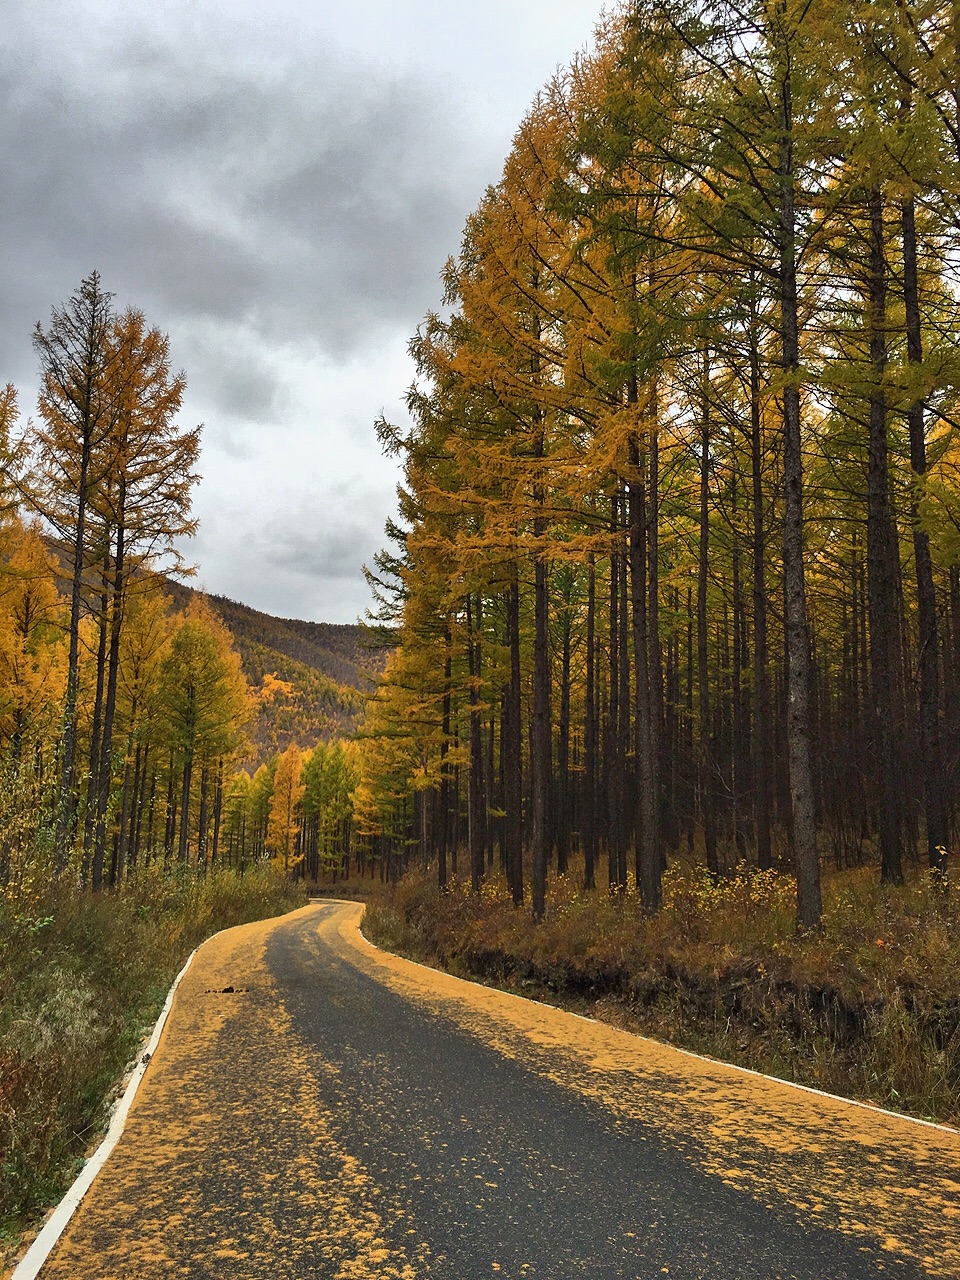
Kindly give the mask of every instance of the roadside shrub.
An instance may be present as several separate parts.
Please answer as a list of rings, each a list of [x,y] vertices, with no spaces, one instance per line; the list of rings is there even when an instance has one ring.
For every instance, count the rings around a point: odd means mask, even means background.
[[[230,926],[283,913],[304,903],[302,890],[265,869],[251,869],[243,876],[219,869],[203,878],[156,868],[143,869],[135,883],[98,896],[64,885],[52,888],[28,877],[0,894],[0,1237],[13,1242],[25,1223],[64,1192],[85,1150],[104,1122],[118,1080],[157,1015],[174,976],[192,949],[208,936]]]

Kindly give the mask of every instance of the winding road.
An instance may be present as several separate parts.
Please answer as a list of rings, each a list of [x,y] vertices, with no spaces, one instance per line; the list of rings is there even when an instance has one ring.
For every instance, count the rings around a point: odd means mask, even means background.
[[[869,1277],[960,1277],[960,1134],[795,1088],[404,961],[370,946],[359,932],[361,906],[324,902],[275,920],[229,930],[202,946],[186,975],[119,1142],[41,1271],[41,1280],[295,1280],[576,1280],[858,1280]]]

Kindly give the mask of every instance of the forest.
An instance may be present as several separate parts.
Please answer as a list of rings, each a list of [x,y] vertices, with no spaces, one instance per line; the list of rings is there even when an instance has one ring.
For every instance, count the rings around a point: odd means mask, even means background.
[[[870,866],[892,887],[924,865],[936,886],[947,887],[960,767],[960,459],[957,436],[959,144],[956,28],[945,5],[665,5],[652,1],[612,12],[587,51],[541,90],[443,274],[443,293],[409,345],[416,369],[406,424],[377,423],[380,442],[402,467],[398,515],[367,577],[378,601],[366,659],[331,627],[274,619],[179,588],[200,433],[176,424],[186,381],[171,368],[168,339],[133,309],[118,313],[95,272],[33,337],[43,380],[37,416],[21,426],[13,387],[2,398],[4,810],[0,879],[13,884],[41,862],[54,880],[68,869],[93,890],[134,877],[139,865],[242,866],[262,858],[308,879],[358,868],[392,882],[407,866],[433,867],[437,883],[503,877],[513,902],[542,919],[552,873],[661,907],[663,873],[677,861],[722,879],[745,867],[793,875],[800,926],[821,921],[823,870]]]
[[[304,883],[373,897],[364,928],[381,944],[553,999],[615,1000],[623,1024],[774,1073],[950,1121],[960,1113],[960,951],[954,878],[960,804],[960,24],[945,0],[638,1],[616,6],[586,50],[540,91],[444,270],[436,303],[409,343],[415,369],[404,422],[377,422],[379,442],[400,468],[399,511],[367,576],[376,601],[367,633],[268,616],[186,588],[201,429],[180,424],[186,377],[172,366],[169,339],[134,308],[119,309],[95,271],[33,331],[41,393],[31,416],[10,384],[0,393],[0,1165],[0,1238],[58,1196],[111,1087],[190,947],[220,927],[302,904]]]
[[[215,609],[208,598],[176,584],[192,572],[180,550],[197,525],[189,513],[201,432],[177,425],[186,379],[171,368],[168,339],[133,308],[118,313],[95,272],[33,337],[43,383],[36,417],[21,427],[16,389],[7,385],[0,406],[5,481],[0,553],[0,731],[3,783],[0,883],[13,895],[32,878],[69,878],[95,891],[125,882],[154,860],[183,868],[236,867],[271,856],[286,869],[292,856],[290,793],[274,796],[275,773],[283,784],[295,762],[294,794],[307,829],[306,850],[315,862],[332,837],[319,816],[332,796],[349,787],[343,746],[325,744],[355,721],[361,694],[317,670],[320,659],[355,686],[360,678],[351,663],[300,638],[301,661],[276,650],[278,621],[225,601]],[[299,781],[303,758],[292,738],[309,739],[303,785]]]
[[[749,868],[795,876],[797,924],[816,929],[823,916],[822,870],[867,867],[888,887],[922,871],[946,890],[957,829],[960,768],[960,506],[958,250],[960,246],[960,52],[955,9],[943,3],[644,3],[611,14],[593,47],[543,88],[518,130],[500,180],[486,191],[443,275],[443,294],[410,343],[418,375],[408,397],[410,424],[378,423],[381,444],[403,467],[399,515],[370,574],[382,621],[399,638],[361,728],[356,822],[383,864],[433,866],[441,888],[455,870],[478,892],[486,878],[503,876],[513,902],[542,919],[552,874],[639,897],[646,912],[660,910],[667,866],[696,864],[715,882]]]

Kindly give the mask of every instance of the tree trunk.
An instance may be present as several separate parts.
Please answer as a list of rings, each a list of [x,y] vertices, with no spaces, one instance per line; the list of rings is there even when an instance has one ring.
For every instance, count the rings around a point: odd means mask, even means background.
[[[877,187],[869,193],[870,240],[869,263],[869,343],[871,370],[871,391],[869,405],[868,494],[867,542],[871,677],[878,790],[878,829],[882,882],[900,884],[903,880],[901,849],[902,826],[899,799],[902,781],[897,775],[895,742],[899,727],[897,688],[899,684],[896,653],[896,587],[892,559],[897,553],[888,464],[887,407],[883,379],[886,363],[886,266],[884,250],[884,213],[882,195]]]
[[[89,748],[87,790],[84,818],[81,875],[81,882],[86,883],[89,873],[91,886],[96,893],[102,886],[103,849],[98,859],[95,852],[94,835],[96,806],[99,792],[98,781],[99,777],[101,730],[103,707],[108,627],[107,620],[108,598],[107,583],[109,572],[109,554],[106,554],[102,565],[103,587],[100,597],[100,608],[98,618],[98,637],[95,692]]]
[[[207,867],[207,843],[209,768],[208,762],[204,760],[202,765],[201,774],[198,821],[197,854],[196,860],[199,873],[205,875]],[[289,868],[289,843],[290,831],[288,806],[288,821],[285,837],[285,870]]]
[[[511,567],[511,579],[507,590],[506,613],[506,638],[509,655],[509,676],[506,690],[504,727],[504,807],[506,814],[504,826],[508,875],[513,901],[516,906],[521,906],[524,901],[522,823],[522,741],[521,702],[520,605],[520,597],[517,567],[515,562]]]
[[[565,875],[568,871],[572,812],[570,789],[571,644],[571,603],[568,598],[564,609],[561,640],[561,678],[557,752],[557,778],[556,833],[557,875]]]
[[[772,868],[771,817],[772,789],[771,780],[772,739],[767,620],[765,499],[764,492],[759,336],[757,331],[758,321],[754,308],[750,330],[750,377],[752,530],[753,667],[754,671],[753,738],[754,826],[758,867],[763,870]]]
[[[699,716],[699,788],[703,822],[706,865],[711,874],[718,874],[720,870],[717,845],[714,774],[715,767],[711,697],[709,678],[707,596],[709,565],[709,491],[711,432],[710,401],[710,354],[705,347],[701,355],[703,360],[701,403],[699,532],[697,595],[698,710]]]
[[[551,679],[549,645],[549,566],[541,555],[535,560],[533,684],[531,739],[531,807],[532,903],[535,920],[543,919],[546,896],[546,879],[549,844],[547,813],[551,786]]]
[[[120,654],[120,646],[125,604],[125,532],[123,524],[124,501],[124,486],[121,480],[121,490],[118,504],[119,516],[115,551],[110,623],[110,640],[105,704],[97,774],[97,798],[95,836],[95,857],[102,859],[106,841],[106,818],[112,782],[112,743],[115,714]]]
[[[662,831],[665,823],[663,744],[665,724],[663,659],[660,632],[659,582],[660,578],[659,521],[660,472],[659,463],[659,403],[657,383],[655,377],[650,387],[648,468],[647,540],[648,554],[648,605],[647,638],[649,652],[648,671],[650,690],[649,748],[651,773],[653,830],[652,836],[661,873],[666,865],[662,844]],[[659,907],[660,879],[658,872],[655,893]]]
[[[635,434],[629,440],[631,475],[628,491],[629,541],[635,696],[636,781],[639,800],[635,838],[635,879],[644,907],[649,911],[656,911],[660,905],[659,803],[655,788],[653,746],[656,736],[653,726],[654,709],[650,686],[648,639],[647,553],[646,542],[646,505],[639,444]]]
[[[486,834],[486,813],[487,807],[484,774],[484,758],[480,688],[481,670],[480,632],[482,616],[482,601],[478,593],[475,614],[471,609],[471,596],[466,599],[470,720],[470,769],[468,781],[469,823],[468,838],[470,849],[472,891],[479,894],[485,873]]]
[[[803,557],[803,468],[801,431],[799,317],[796,248],[794,130],[791,73],[787,51],[781,50],[779,91],[781,135],[779,153],[779,260],[781,364],[784,380],[782,399],[784,446],[784,491],[783,556],[786,646],[788,666],[788,697],[787,728],[794,860],[797,879],[797,916],[800,927],[819,927],[822,909],[809,724],[810,681],[808,628]]]
[[[688,587],[686,606],[686,675],[685,730],[684,734],[688,780],[686,818],[686,843],[688,855],[693,855],[695,844],[695,828],[697,809],[698,779],[700,767],[699,758],[695,753],[694,740],[694,691],[695,687],[694,660],[694,613],[692,588]]]
[[[132,875],[134,868],[134,859],[132,853],[132,841],[135,806],[141,803],[141,781],[140,777],[141,757],[141,745],[138,741],[134,749],[134,734],[132,728],[128,736],[124,762],[124,770],[121,803],[119,860],[122,872],[128,869]],[[134,700],[131,722],[135,721],[136,700]]]
[[[603,753],[608,849],[608,884],[611,890],[621,893],[626,890],[625,848],[622,836],[624,796],[624,765],[621,735],[621,667],[626,658],[622,648],[620,585],[621,574],[620,527],[618,516],[619,499],[615,495],[611,500],[611,551],[609,563],[608,691]]]
[[[628,883],[627,867],[629,846],[637,827],[639,798],[630,776],[630,761],[632,757],[631,710],[631,622],[628,603],[629,597],[628,564],[629,557],[626,483],[624,483],[618,501],[619,512],[618,525],[624,532],[624,539],[619,544],[617,560],[618,596],[618,642],[619,666],[618,715],[616,725],[616,746],[620,786],[612,804],[615,823],[618,864],[618,883],[625,891]]]
[[[596,683],[596,587],[595,556],[591,550],[588,557],[587,611],[585,640],[586,650],[586,674],[582,816],[582,839],[584,854],[584,888],[591,891],[595,886],[595,872],[597,857],[597,774],[599,734],[598,729],[598,706]]]
[[[945,883],[947,871],[947,825],[941,728],[940,649],[936,597],[929,537],[921,525],[919,509],[920,488],[927,470],[923,399],[919,398],[908,409],[909,442],[914,484],[911,511],[918,607],[919,711],[925,794],[926,839],[928,861],[939,883]],[[901,204],[904,285],[903,289],[908,359],[912,365],[921,365],[923,358],[914,200],[910,197]]]
[[[190,797],[193,767],[193,751],[188,751],[184,759],[182,778],[182,790],[179,821],[178,861],[182,864],[187,864],[188,854],[189,821]]]
[[[439,796],[440,818],[438,836],[438,887],[442,892],[447,887],[447,861],[450,838],[450,775],[447,761],[451,729],[451,686],[452,664],[451,648],[452,642],[449,621],[444,628],[444,677],[440,755],[440,779]]]
[[[216,865],[218,857],[222,817],[223,789],[223,758],[218,756],[215,791],[214,795],[213,832],[211,854],[211,866]]]
[[[732,544],[732,574],[731,578],[733,635],[732,648],[731,780],[731,791],[734,837],[738,861],[745,861],[747,856],[747,830],[750,824],[745,808],[749,767],[749,738],[746,722],[746,696],[744,686],[744,668],[749,664],[746,658],[746,620],[741,563],[741,534],[738,518],[738,472],[735,461],[731,478]]]
[[[147,840],[148,850],[152,845],[153,831],[156,803],[156,775],[150,769],[150,748],[148,743],[143,749],[140,764],[140,783],[135,788],[135,798],[132,808],[132,825],[130,859],[131,869],[139,864],[142,847],[143,821],[145,810],[147,819]],[[149,790],[145,789],[148,776],[150,780]]]

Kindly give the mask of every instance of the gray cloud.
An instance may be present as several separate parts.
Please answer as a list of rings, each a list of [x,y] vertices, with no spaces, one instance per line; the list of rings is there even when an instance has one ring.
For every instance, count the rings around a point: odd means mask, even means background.
[[[369,526],[358,523],[338,524],[321,519],[314,530],[301,531],[289,528],[280,531],[278,541],[267,549],[265,558],[268,564],[283,571],[292,572],[302,577],[334,581],[355,578],[358,564],[369,558],[376,548],[378,539],[372,546]]]
[[[189,376],[184,422],[205,421],[202,481],[195,498],[202,530],[185,554],[201,566],[198,585],[283,615],[349,621],[369,602],[359,566],[381,546],[383,521],[393,506],[395,465],[380,458],[371,425],[382,409],[396,418],[411,371],[403,345],[425,311],[439,302],[438,270],[458,245],[464,217],[497,173],[512,130],[539,83],[586,34],[599,0],[486,0],[440,5],[434,0],[364,0],[362,13],[326,0],[165,0],[151,4],[114,0],[7,0],[0,26],[0,227],[5,259],[0,281],[0,382],[17,382],[29,412],[37,372],[29,335],[95,266],[121,305],[135,305],[170,335],[173,359]]]
[[[108,285],[171,325],[186,319],[240,321],[267,342],[309,339],[325,352],[341,358],[368,344],[376,332],[408,321],[433,299],[437,268],[453,244],[462,218],[462,170],[451,158],[470,150],[436,102],[436,86],[344,62],[332,49],[314,51],[281,69],[212,63],[205,45],[121,46],[101,65],[66,66],[54,82],[42,48],[26,48],[9,38],[0,53],[0,165],[5,176],[0,229],[13,271],[2,285],[0,323],[23,326],[68,294],[94,263]],[[38,291],[55,289],[48,301]]]
[[[292,396],[288,373],[273,356],[272,349],[245,326],[202,320],[186,322],[179,329],[180,344],[190,352],[190,387],[193,398],[218,410],[214,428],[218,445],[236,456],[243,452],[236,429],[237,424],[275,423],[289,412]]]
[[[243,540],[244,564],[241,572],[221,576],[215,590],[230,597],[247,600],[255,598],[257,607],[276,614],[350,623],[363,615],[370,599],[359,569],[362,564],[371,560],[380,542],[376,527],[359,522],[340,524],[344,514],[333,511],[328,522],[314,514],[311,524],[278,520]],[[204,534],[202,530],[196,549],[204,560]],[[209,587],[202,570],[198,582]]]

